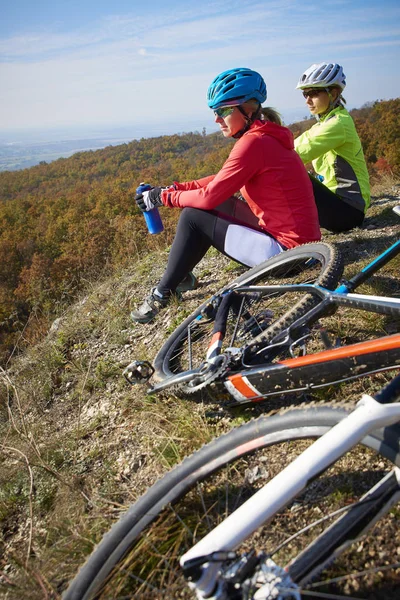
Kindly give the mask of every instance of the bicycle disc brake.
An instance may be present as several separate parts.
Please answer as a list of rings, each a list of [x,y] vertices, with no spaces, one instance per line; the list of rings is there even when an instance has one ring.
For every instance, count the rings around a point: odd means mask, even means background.
[[[222,577],[226,584],[226,599],[236,597],[242,600],[301,600],[299,588],[292,580],[289,574],[264,553],[257,555],[253,550],[241,556],[226,569],[222,569]],[[240,588],[240,595],[234,596],[233,591]]]
[[[249,597],[253,600],[301,600],[299,588],[291,579],[289,575],[283,568],[278,565],[270,558],[265,558],[260,564],[259,569],[250,585],[256,585],[257,591]]]
[[[207,563],[220,562],[221,566],[218,583],[212,595],[206,597],[212,600],[301,600],[300,589],[297,584],[293,582],[288,572],[273,561],[269,556],[264,553],[257,554],[254,549],[242,555],[232,552],[218,551],[206,556],[198,557],[187,562],[184,566],[184,573],[189,582],[192,589],[196,589],[196,580],[200,579],[202,566]],[[201,592],[197,598],[203,598]]]

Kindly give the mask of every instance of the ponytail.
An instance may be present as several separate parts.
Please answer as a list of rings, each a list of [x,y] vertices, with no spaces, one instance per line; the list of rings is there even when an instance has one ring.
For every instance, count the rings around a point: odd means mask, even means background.
[[[272,122],[279,125],[282,125],[282,121],[280,113],[273,108],[271,107],[261,107],[260,114],[261,112],[262,120],[263,120]]]
[[[282,126],[282,119],[280,114],[274,108],[268,107],[262,107],[260,103],[256,99],[252,99],[242,104],[243,110],[247,112],[251,112],[250,122],[253,122],[257,120],[269,121]]]

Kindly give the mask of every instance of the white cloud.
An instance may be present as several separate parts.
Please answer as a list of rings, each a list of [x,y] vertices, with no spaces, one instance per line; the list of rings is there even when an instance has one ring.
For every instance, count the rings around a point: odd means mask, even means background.
[[[311,1],[253,2],[249,1],[221,0],[215,3],[204,2],[175,12],[169,11],[167,6],[161,10],[153,10],[149,19],[145,5],[133,16],[112,16],[71,32],[41,31],[0,40],[0,53],[6,57],[0,65],[1,90],[0,95],[0,128],[27,126],[32,123],[48,125],[62,123],[131,122],[157,118],[161,121],[176,116],[189,120],[199,115],[207,121],[210,117],[205,101],[207,85],[217,73],[233,66],[248,66],[260,71],[266,78],[271,105],[301,110],[302,100],[294,89],[300,73],[313,62],[326,59],[344,63],[349,85],[348,98],[356,105],[384,94],[400,95],[399,60],[399,11],[395,5],[384,11],[378,6],[356,2],[346,5],[346,19],[338,8],[343,0],[328,0],[321,8]]]

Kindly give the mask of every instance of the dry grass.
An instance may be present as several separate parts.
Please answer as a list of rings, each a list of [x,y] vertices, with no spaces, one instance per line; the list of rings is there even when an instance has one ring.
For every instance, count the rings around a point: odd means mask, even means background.
[[[197,273],[201,280],[201,288],[186,294],[183,304],[170,306],[154,323],[147,326],[133,325],[129,318],[129,307],[141,299],[161,275],[167,254],[159,251],[113,279],[94,285],[87,296],[63,315],[60,322],[44,341],[16,359],[1,379],[0,404],[0,436],[3,446],[0,463],[0,597],[8,600],[58,598],[85,557],[125,507],[133,501],[174,464],[212,438],[259,413],[281,408],[279,402],[238,410],[223,409],[210,397],[201,402],[167,396],[150,398],[142,387],[129,388],[122,376],[122,369],[134,358],[153,359],[169,330],[208,295],[241,271],[225,258],[212,252],[199,265]],[[365,228],[341,235],[324,234],[325,240],[339,245],[345,255],[347,276],[352,274],[397,238],[400,228],[391,208],[399,199],[399,185],[393,181],[375,192],[376,197],[367,219]],[[346,340],[400,330],[397,323],[391,319],[338,313],[328,324],[334,335]],[[321,392],[308,400],[341,402],[358,398],[361,391],[378,389],[388,376],[380,375]],[[393,295],[398,293],[398,261],[390,264],[374,283],[363,290]],[[287,404],[301,402],[305,399],[289,398]]]

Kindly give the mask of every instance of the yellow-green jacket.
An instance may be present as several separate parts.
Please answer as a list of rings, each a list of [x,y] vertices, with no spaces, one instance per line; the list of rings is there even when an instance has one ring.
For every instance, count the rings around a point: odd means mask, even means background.
[[[324,185],[350,205],[365,212],[370,203],[370,194],[369,177],[361,143],[352,118],[344,107],[340,106],[334,109],[308,130],[295,139],[295,149],[305,164],[311,161],[317,174],[322,176]]]

